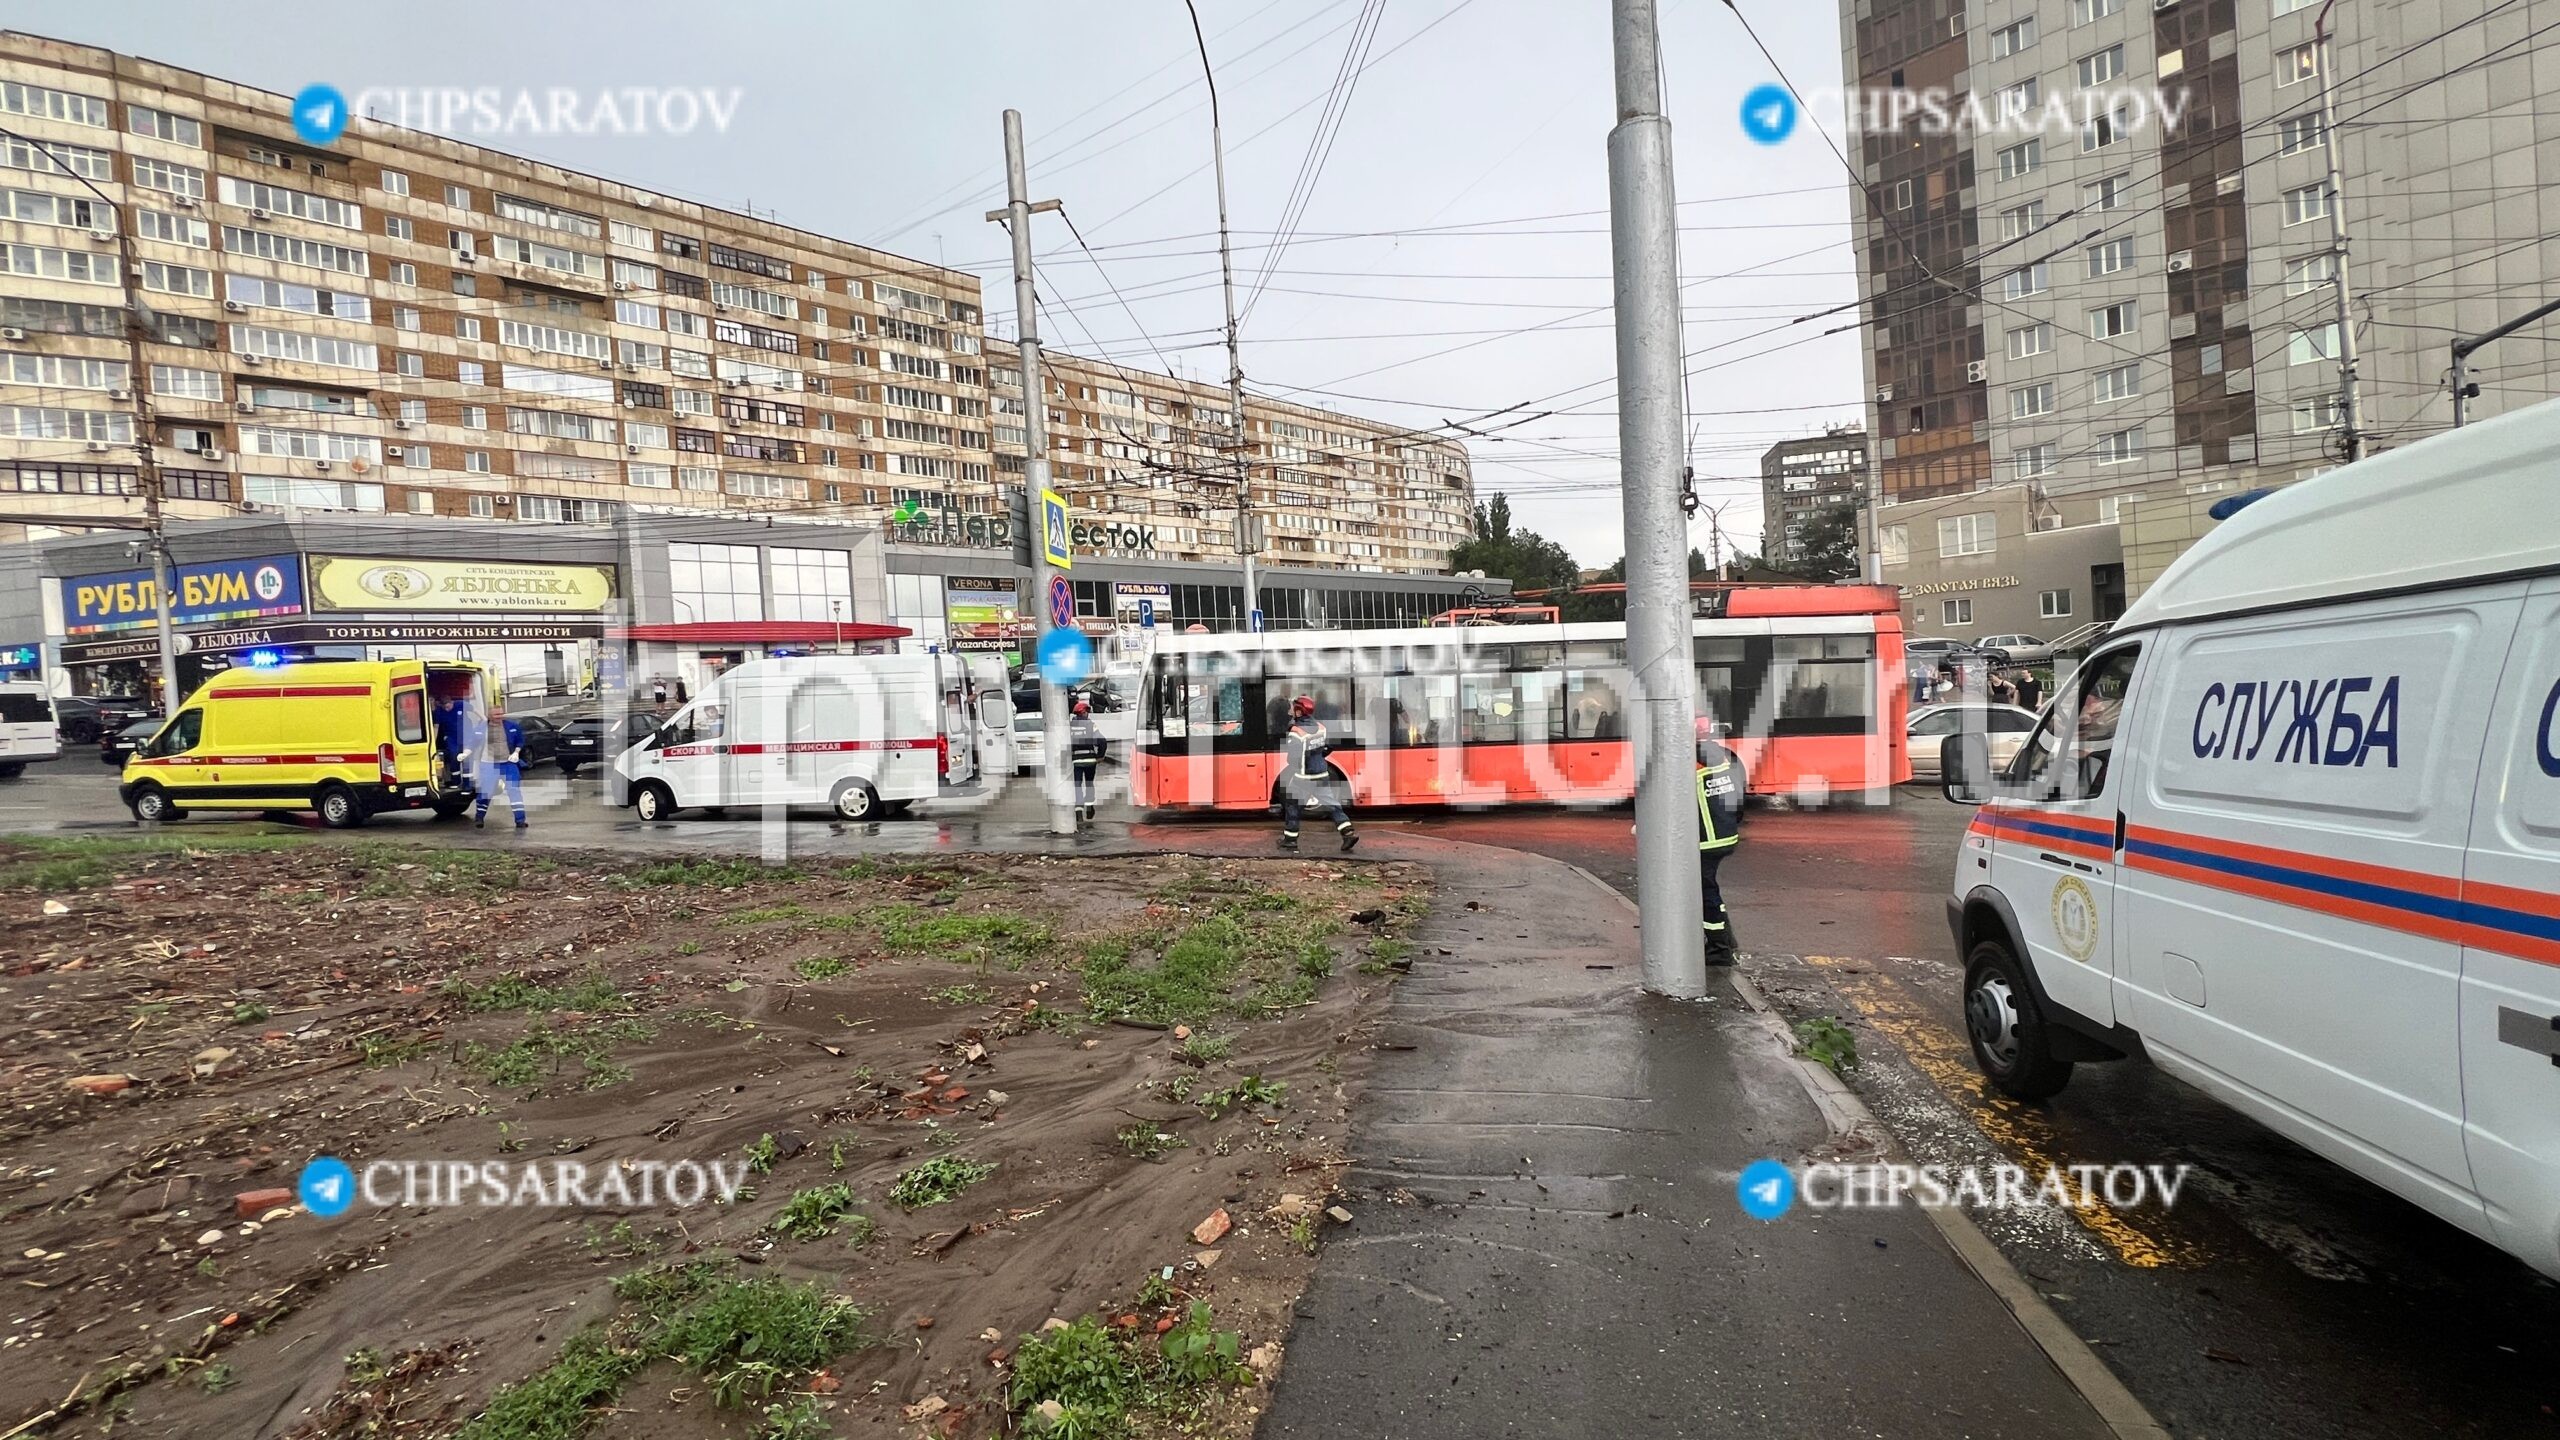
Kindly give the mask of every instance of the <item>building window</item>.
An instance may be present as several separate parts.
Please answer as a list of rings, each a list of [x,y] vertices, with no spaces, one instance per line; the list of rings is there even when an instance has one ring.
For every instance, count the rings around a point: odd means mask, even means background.
[[[450,207],[468,211],[471,207],[471,193],[466,187],[448,183],[444,188],[444,203]],[[465,245],[457,244],[456,249],[468,249]]]
[[[138,105],[127,105],[128,130],[132,133],[148,136],[195,148],[202,148],[202,128],[200,122],[192,118]]]
[[[2128,429],[2099,435],[2093,448],[2096,464],[2107,465],[2129,463],[2139,458],[2143,450],[2143,433],[2140,426]]]
[[[1946,627],[1970,627],[1973,623],[1973,603],[1970,597],[1948,598],[1942,602],[1942,625]]]
[[[2034,76],[2000,90],[1997,99],[1997,117],[2003,120],[2022,117],[2036,110],[2041,102],[2040,80]]]
[[[409,218],[398,216],[385,216],[384,221],[384,232],[388,237],[405,241],[414,239],[414,223]]]
[[[1914,193],[1913,182],[1907,178],[1894,182],[1891,193],[1891,208],[1898,211],[1911,209],[1913,203]]]
[[[2058,465],[2058,444],[2051,442],[2018,447],[2011,453],[2012,478],[2024,480],[2051,473]]]
[[[2089,315],[2089,335],[2094,339],[2104,340],[2125,336],[2134,330],[2137,318],[2136,302],[2128,300],[2090,310]]]
[[[2013,300],[2030,297],[2045,292],[2049,287],[2049,264],[2044,261],[2037,261],[2008,272],[2003,278],[2003,289],[2005,297]]]
[[[485,431],[488,427],[488,415],[486,407],[475,405],[460,406],[461,423],[464,428]]]
[[[1882,565],[1890,566],[1905,564],[1909,562],[1909,527],[1907,523],[1899,523],[1879,528],[1879,539]]]
[[[2222,372],[2224,367],[2223,354],[2223,347],[2219,342],[2202,346],[2199,351],[2199,368],[2201,374],[2217,374]]]
[[[2121,77],[2125,72],[2124,46],[2118,44],[2080,58],[2077,63],[2077,81],[2079,88],[2091,88]]]
[[[2126,139],[2133,123],[2129,104],[2093,118],[2083,127],[2081,149],[2085,153],[2109,147]]]
[[[2106,242],[2086,250],[2088,278],[2096,278],[2117,273],[2130,268],[2133,264],[2134,240],[2129,237]]]
[[[2122,0],[2071,0],[2072,26],[2083,25],[2116,13],[2122,8]],[[2280,5],[2284,0],[2277,0]]]
[[[2337,270],[2334,253],[2323,252],[2286,262],[2285,283],[2289,294],[2302,295],[2325,289],[2334,282]]]
[[[413,353],[400,353],[395,356],[396,372],[402,376],[410,378],[423,378],[423,357]]]
[[[1991,59],[2002,59],[2032,48],[2036,42],[2036,28],[2034,18],[2030,15],[1992,32],[1990,39]]]
[[[1998,152],[1999,176],[2004,180],[2020,178],[2036,170],[2041,163],[2042,148],[2040,139],[2031,139]]]
[[[466,385],[485,385],[485,368],[482,362],[471,360],[462,360],[457,362],[457,382]]]
[[[2321,115],[2316,111],[2282,119],[2279,124],[2280,155],[2290,155],[2321,147],[2325,143]]]
[[[394,284],[414,288],[417,284],[417,271],[415,265],[408,262],[393,262],[388,266],[387,279]]]
[[[2100,499],[2098,503],[2098,524],[2118,524],[2120,519],[2122,496],[2108,496]]]
[[[2039,595],[2039,617],[2048,620],[2069,618],[2073,613],[2072,591],[2066,589],[2041,591]]]
[[[2140,365],[2136,362],[2094,372],[2091,383],[2091,399],[2099,404],[2124,400],[2138,394]]]
[[[2051,414],[2055,407],[2055,385],[2050,381],[2014,388],[2009,393],[2011,419],[2016,420]]]
[[[2288,365],[2297,365],[2334,362],[2338,357],[2338,328],[2335,321],[2318,326],[2294,331],[2288,345]]]
[[[2000,234],[2003,241],[2019,239],[2041,228],[2044,222],[2044,204],[2041,199],[2000,212]]]
[[[435,512],[435,499],[434,492],[427,490],[413,490],[407,493],[407,507],[409,512],[415,514],[430,515]]]
[[[2328,213],[2327,194],[2324,181],[2311,184],[2285,191],[2283,197],[2283,225],[2290,226],[2324,218]]]
[[[765,618],[757,547],[678,542],[668,546],[670,592],[676,619],[682,624],[727,621],[761,621]]]
[[[484,338],[480,318],[471,316],[457,316],[455,320],[455,337],[459,340],[477,342]]]
[[[2320,71],[2320,52],[2318,42],[2308,42],[2275,53],[2274,60],[2275,83],[2280,88],[2318,78]]]
[[[492,472],[489,452],[480,450],[470,450],[465,453],[465,470],[470,473],[485,474]]]
[[[2006,334],[2009,359],[2023,359],[2049,352],[2053,347],[2053,332],[2050,324],[2040,323],[2008,330]]]
[[[430,447],[412,444],[402,447],[402,463],[405,468],[418,469],[433,468]]]
[[[2296,434],[2330,431],[2342,425],[2343,413],[2338,395],[2332,393],[2294,402],[2292,406],[2292,429]]]
[[[410,179],[405,173],[387,169],[380,172],[380,188],[392,195],[406,196],[410,194]]]
[[[1940,519],[1937,523],[1940,555],[1944,558],[1990,553],[1996,548],[1995,513],[1979,512]]]
[[[421,330],[421,313],[417,308],[406,306],[394,306],[393,322],[396,329],[415,332]]]
[[[768,551],[772,593],[772,620],[827,621],[854,618],[850,553],[840,550],[775,547]]]
[[[423,424],[427,421],[427,402],[422,399],[403,399],[398,402],[397,419],[402,423],[413,426]]]
[[[2120,174],[2082,185],[2083,208],[2101,210],[2118,208],[2127,203],[2131,188],[2129,174]]]

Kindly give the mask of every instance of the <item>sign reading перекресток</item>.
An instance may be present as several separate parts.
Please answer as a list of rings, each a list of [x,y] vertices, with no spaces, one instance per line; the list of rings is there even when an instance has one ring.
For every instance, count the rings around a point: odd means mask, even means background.
[[[281,555],[176,566],[170,577],[170,610],[173,624],[247,620],[302,613],[304,601],[302,565],[298,555]],[[149,568],[63,578],[59,581],[66,636],[80,636],[146,628],[156,625],[159,600]]]

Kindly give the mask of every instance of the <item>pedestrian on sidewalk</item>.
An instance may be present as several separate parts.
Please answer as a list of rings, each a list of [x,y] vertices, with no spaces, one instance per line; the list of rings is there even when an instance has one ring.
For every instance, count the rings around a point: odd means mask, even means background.
[[[1342,852],[1352,851],[1359,842],[1349,814],[1347,784],[1339,784],[1329,761],[1330,742],[1325,726],[1317,719],[1314,699],[1302,694],[1291,701],[1291,722],[1285,737],[1285,767],[1280,786],[1283,829],[1280,843],[1282,850],[1295,851],[1299,844],[1300,817],[1310,805],[1333,814]]]
[[[1108,748],[1108,742],[1091,716],[1090,700],[1078,695],[1073,704],[1069,735],[1069,744],[1077,818],[1080,823],[1091,823],[1096,817],[1096,778]]]
[[[523,737],[520,725],[512,718],[501,716],[488,727],[488,742],[484,748],[475,812],[475,828],[484,828],[488,809],[498,787],[502,784],[513,811],[515,828],[520,831],[529,827],[520,784]]]
[[[1736,963],[1738,952],[1717,876],[1722,862],[1739,845],[1748,778],[1742,762],[1717,739],[1717,723],[1710,717],[1700,717],[1697,734],[1695,784],[1701,824],[1699,858],[1706,965],[1727,967]]]

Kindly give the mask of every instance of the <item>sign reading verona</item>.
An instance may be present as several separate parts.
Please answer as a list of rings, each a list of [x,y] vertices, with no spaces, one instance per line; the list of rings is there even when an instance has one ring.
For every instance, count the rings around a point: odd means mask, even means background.
[[[311,600],[314,611],[425,612],[592,613],[608,609],[618,593],[612,565],[553,565],[492,561],[316,555],[309,557]]]

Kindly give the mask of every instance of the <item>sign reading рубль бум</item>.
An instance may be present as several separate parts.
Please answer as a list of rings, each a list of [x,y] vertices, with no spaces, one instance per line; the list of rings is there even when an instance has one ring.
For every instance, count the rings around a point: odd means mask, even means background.
[[[279,555],[181,565],[170,574],[170,608],[173,625],[256,619],[301,613],[305,596],[300,556]],[[156,627],[159,598],[150,569],[136,569],[60,579],[64,632],[69,637]]]

